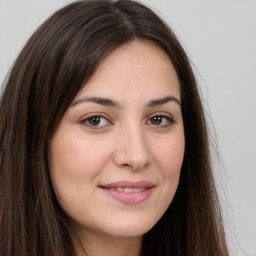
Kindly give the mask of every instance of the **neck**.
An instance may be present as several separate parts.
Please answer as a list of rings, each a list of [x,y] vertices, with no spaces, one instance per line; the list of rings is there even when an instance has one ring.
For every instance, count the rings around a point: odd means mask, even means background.
[[[80,242],[74,241],[76,252],[76,256],[141,256],[142,241],[142,237],[123,238],[117,237],[112,237],[104,235],[100,235],[91,233],[89,234],[87,233],[86,235],[80,236]]]

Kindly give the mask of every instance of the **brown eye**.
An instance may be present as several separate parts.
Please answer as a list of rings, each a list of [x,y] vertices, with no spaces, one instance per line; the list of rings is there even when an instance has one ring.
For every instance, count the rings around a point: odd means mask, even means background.
[[[160,116],[155,116],[150,119],[150,120],[153,125],[160,125],[162,122],[162,117]]]
[[[88,117],[81,121],[82,124],[90,128],[95,128],[93,129],[105,127],[109,125],[110,123],[107,118],[103,117],[105,116],[97,115],[92,116]]]
[[[91,125],[94,126],[98,126],[100,124],[101,118],[99,116],[95,116],[95,117],[88,118],[87,122]]]
[[[152,117],[147,121],[147,125],[148,124],[159,127],[159,128],[163,128],[168,127],[175,123],[175,121],[172,117],[163,115],[156,115]]]

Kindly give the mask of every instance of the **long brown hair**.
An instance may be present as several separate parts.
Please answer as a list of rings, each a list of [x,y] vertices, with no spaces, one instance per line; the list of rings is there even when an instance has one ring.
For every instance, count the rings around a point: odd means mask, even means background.
[[[184,123],[186,147],[179,185],[175,196],[167,211],[154,228],[144,235],[143,244],[143,256],[165,256],[169,255],[186,256],[200,256],[204,255],[228,256],[228,252],[217,195],[214,183],[209,153],[209,146],[206,122],[195,78],[187,56],[171,29],[152,11],[138,2],[127,0],[112,1],[108,0],[91,0],[89,1],[78,1],[68,5],[55,13],[34,33],[18,57],[5,83],[0,105],[0,255],[11,256],[69,256],[74,255],[72,239],[75,235],[70,228],[68,220],[55,198],[50,180],[48,163],[49,143],[56,128],[64,113],[74,98],[95,71],[102,59],[118,47],[133,40],[149,40],[164,49],[171,59],[179,78],[181,89],[182,111]]]

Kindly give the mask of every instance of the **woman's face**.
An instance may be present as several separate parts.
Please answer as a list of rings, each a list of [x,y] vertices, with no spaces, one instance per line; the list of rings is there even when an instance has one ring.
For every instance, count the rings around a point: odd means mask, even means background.
[[[142,235],[152,228],[165,212],[173,199],[179,180],[185,147],[183,125],[180,102],[180,88],[176,72],[165,52],[150,42],[136,41],[118,48],[103,60],[93,76],[76,97],[64,115],[51,141],[51,152],[50,161],[52,182],[57,199],[61,207],[71,219],[76,231],[86,234],[108,235],[116,237],[137,237]]]

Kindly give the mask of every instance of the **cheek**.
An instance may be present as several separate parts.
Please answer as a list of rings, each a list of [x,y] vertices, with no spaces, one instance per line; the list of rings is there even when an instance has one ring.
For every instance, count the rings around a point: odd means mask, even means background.
[[[78,180],[82,179],[86,177],[92,179],[101,169],[105,162],[108,157],[108,150],[105,146],[94,141],[92,142],[86,138],[76,137],[73,135],[72,137],[64,138],[57,136],[52,140],[51,147],[51,166],[52,172],[56,173],[61,174],[73,180],[78,179]]]
[[[171,139],[167,138],[162,144],[157,147],[155,147],[155,151],[154,155],[157,163],[159,166],[160,171],[161,169],[162,175],[163,177],[172,179],[172,177],[179,176],[183,160],[185,147],[184,136],[180,135],[181,136],[173,136]]]
[[[72,133],[69,131],[65,132],[65,136],[63,136],[63,131],[59,128],[59,132],[55,134],[51,142],[50,169],[50,173],[52,182],[56,197],[64,210],[68,212],[71,205],[78,210],[85,200],[89,201],[91,193],[95,192],[90,188],[94,188],[98,180],[97,178],[108,161],[110,154],[110,150],[109,145],[102,140],[93,140],[89,137],[79,133]]]
[[[165,140],[165,143],[161,143],[161,144],[155,152],[155,156],[156,162],[161,173],[161,177],[163,186],[162,195],[165,202],[166,199],[167,206],[170,204],[175,193],[178,185],[180,176],[181,168],[183,161],[185,146],[184,137],[182,133],[181,135],[177,136],[173,136]]]
[[[62,208],[67,214],[75,219],[78,218],[75,216],[84,216],[84,202],[88,202],[89,205],[95,203],[91,201],[91,196],[94,192],[93,188],[98,176],[104,166],[109,154],[109,149],[96,142],[92,143],[89,139],[86,139],[73,133],[72,136],[63,136],[59,133],[53,138],[51,144],[50,167],[50,173],[54,191],[58,201]],[[104,149],[100,151],[100,153],[98,149]]]
[[[159,194],[157,195],[157,199],[155,203],[155,210],[154,212],[156,221],[161,218],[161,217],[168,208],[172,201],[176,192],[178,186],[180,175],[181,168],[183,160],[185,145],[183,133],[169,135],[163,140],[154,141],[155,146],[154,149],[154,161],[157,166],[159,182]]]

